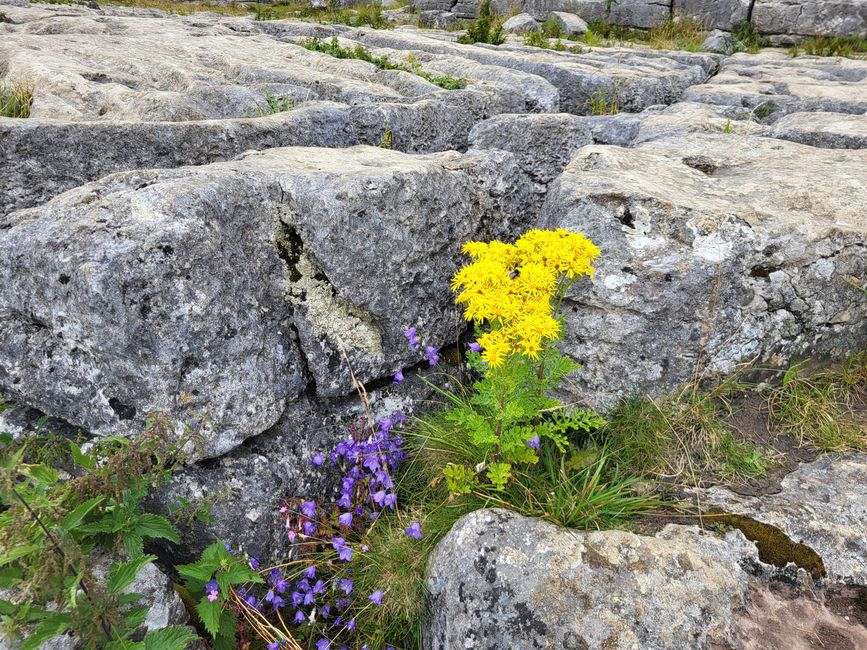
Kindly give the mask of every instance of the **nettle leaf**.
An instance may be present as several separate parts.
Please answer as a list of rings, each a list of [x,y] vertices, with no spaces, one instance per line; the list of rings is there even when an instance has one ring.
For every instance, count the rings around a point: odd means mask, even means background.
[[[67,514],[61,523],[61,526],[68,531],[74,530],[89,513],[97,506],[104,501],[104,497],[100,496],[89,500],[77,506],[74,510]]]
[[[180,541],[176,531],[168,519],[160,515],[146,513],[138,516],[135,522],[133,530],[134,533],[144,538],[158,538],[167,539],[175,543],[179,543]]]
[[[65,631],[68,627],[70,623],[70,618],[68,614],[56,614],[50,618],[43,620],[36,629],[21,645],[20,650],[37,650],[44,642]]]
[[[196,610],[202,623],[209,634],[216,639],[220,630],[220,620],[222,611],[222,607],[219,601],[210,602],[207,597],[203,597],[196,606]]]
[[[82,452],[81,448],[74,442],[70,440],[69,443],[69,447],[75,463],[80,466],[92,471],[96,466],[96,461],[93,457]]]
[[[129,630],[134,630],[144,623],[145,620],[150,609],[150,605],[146,605],[129,609],[123,612],[123,618]]]
[[[0,588],[12,588],[20,581],[23,576],[23,572],[21,568],[16,566],[11,566],[0,569]]]
[[[139,558],[143,553],[143,541],[142,537],[134,533],[127,533],[123,535],[123,543],[126,550],[130,557],[135,558]]]
[[[126,587],[133,583],[141,569],[146,565],[153,561],[157,557],[152,555],[141,555],[128,562],[120,563],[113,563],[109,571],[109,575],[106,584],[107,591],[111,594],[118,594]]]
[[[199,638],[190,628],[172,626],[156,630],[149,631],[144,637],[143,642],[145,650],[185,650],[189,643]]]
[[[212,577],[215,571],[219,568],[219,564],[205,562],[201,561],[185,565],[178,565],[175,568],[180,576],[203,583],[207,583]]]
[[[26,468],[26,474],[37,482],[43,486],[48,487],[59,481],[59,474],[57,470],[43,465],[27,465]]]
[[[37,551],[42,547],[40,545],[32,544],[18,546],[8,551],[2,555],[0,555],[0,567]]]

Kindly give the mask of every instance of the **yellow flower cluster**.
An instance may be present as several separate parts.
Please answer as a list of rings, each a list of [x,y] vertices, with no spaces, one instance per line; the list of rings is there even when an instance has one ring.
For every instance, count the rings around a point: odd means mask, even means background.
[[[500,367],[509,355],[516,352],[531,358],[537,358],[545,341],[558,338],[561,326],[554,316],[552,300],[562,277],[571,280],[594,273],[593,259],[600,255],[600,249],[583,235],[560,229],[552,231],[535,229],[527,232],[512,245],[498,241],[465,243],[462,250],[474,260],[455,274],[452,280],[452,290],[458,292],[456,302],[465,306],[465,318],[480,324],[487,321],[492,329],[479,337],[483,357],[491,367]]]

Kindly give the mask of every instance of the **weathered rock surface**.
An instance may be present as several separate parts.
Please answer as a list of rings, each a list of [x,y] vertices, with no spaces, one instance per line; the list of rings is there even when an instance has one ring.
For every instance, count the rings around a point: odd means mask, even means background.
[[[863,0],[825,0],[821,2],[811,2],[807,0],[757,0],[752,13],[752,19],[759,31],[764,34],[803,35],[825,35],[867,37],[867,3]]]
[[[785,116],[774,124],[772,132],[773,137],[801,143],[816,147],[836,149],[867,149],[867,115],[852,115],[836,113],[814,112],[816,113],[793,113]]]
[[[541,24],[534,18],[525,12],[511,17],[503,23],[502,28],[505,32],[519,34],[526,34],[541,31]]]
[[[739,561],[745,557],[757,562],[754,548],[737,532],[723,540],[698,534],[697,530],[670,526],[659,538],[641,537],[624,531],[584,532],[561,529],[540,520],[524,518],[505,510],[481,510],[462,518],[439,544],[430,559],[427,583],[431,596],[431,613],[425,646],[434,650],[468,647],[495,648],[687,648],[728,641],[736,611],[747,604],[747,575]]]
[[[562,171],[580,148],[593,142],[593,135],[584,118],[567,114],[543,114],[539,115],[500,115],[477,124],[469,136],[472,149],[501,149],[515,154],[519,165],[537,185],[537,192],[542,195],[548,186]]]
[[[380,149],[361,147],[343,150],[288,148],[247,156],[235,162],[179,170],[126,173],[68,192],[40,208],[9,214],[0,227],[0,267],[6,279],[0,292],[0,315],[6,335],[0,342],[0,384],[15,397],[99,434],[133,431],[148,412],[161,409],[176,418],[204,418],[209,425],[203,455],[218,456],[276,423],[285,405],[312,381],[321,396],[348,394],[352,386],[336,340],[340,336],[359,379],[369,382],[419,359],[404,343],[402,329],[413,323],[437,346],[453,340],[463,323],[451,301],[447,282],[457,266],[459,251],[452,243],[480,236],[500,236],[525,226],[531,188],[512,157],[506,153],[444,154],[418,158]]]
[[[867,156],[862,152],[817,149],[767,138],[741,136],[735,145],[731,135],[692,134],[683,137],[663,138],[628,149],[595,145],[583,148],[549,190],[541,221],[542,227],[562,227],[585,232],[603,251],[595,282],[583,284],[568,303],[565,349],[585,366],[577,378],[591,404],[602,405],[617,395],[674,388],[702,369],[725,373],[744,360],[759,359],[781,364],[799,354],[841,354],[863,345],[867,331],[867,301],[846,279],[862,277],[867,261],[865,241],[867,197],[860,179],[867,175]]]
[[[580,36],[586,33],[588,29],[587,23],[578,16],[574,14],[566,12],[555,11],[550,14],[549,20],[553,21],[564,36],[569,37],[576,36]]]
[[[504,510],[481,510],[462,518],[438,545],[430,559],[427,583],[431,596],[431,615],[426,628],[425,647],[435,650],[462,648],[651,648],[670,650],[689,648],[755,649],[777,647],[808,648],[818,639],[835,640],[843,647],[858,648],[867,640],[867,629],[828,610],[812,586],[813,595],[792,600],[785,594],[785,583],[776,582],[777,571],[760,562],[755,546],[735,530],[722,537],[701,533],[697,527],[669,526],[652,538],[623,531],[583,532],[558,528],[540,520],[525,518]],[[780,624],[799,613],[798,626]],[[808,580],[802,572],[795,580]]]
[[[716,29],[730,31],[734,29],[743,22],[748,20],[752,3],[751,0],[673,0],[672,10],[675,15],[694,17],[699,23],[710,29]]]
[[[713,52],[728,55],[732,54],[743,49],[743,45],[729,32],[718,30],[712,30],[703,42],[700,49],[707,52]]]
[[[740,53],[726,59],[721,63],[719,72],[706,83],[691,87],[682,95],[685,101],[725,105],[742,109],[744,113],[756,115],[766,121],[772,122],[788,113],[808,111],[823,111],[858,114],[867,113],[867,62],[853,59],[820,57],[787,57],[782,52],[766,51],[755,55]]]
[[[737,494],[723,487],[715,487],[695,491],[704,507],[715,507],[734,514],[745,515],[778,528],[795,542],[805,544],[822,557],[829,579],[861,585],[867,585],[867,480],[867,454],[849,454],[824,456],[815,462],[803,465],[783,479],[780,492],[760,497],[750,497]]]

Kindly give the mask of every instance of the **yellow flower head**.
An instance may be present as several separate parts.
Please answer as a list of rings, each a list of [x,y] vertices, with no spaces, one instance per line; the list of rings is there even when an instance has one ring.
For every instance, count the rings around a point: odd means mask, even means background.
[[[552,301],[565,278],[571,281],[585,275],[592,276],[595,270],[591,262],[601,254],[599,248],[583,235],[562,229],[552,230],[533,229],[521,236],[514,245],[497,241],[464,243],[463,250],[473,261],[458,271],[452,278],[451,289],[457,293],[456,302],[464,306],[464,317],[479,324],[487,322],[492,329],[478,338],[483,358],[492,367],[500,367],[509,355],[516,352],[531,358],[537,358],[546,341],[557,339],[560,334],[560,324],[554,317]]]

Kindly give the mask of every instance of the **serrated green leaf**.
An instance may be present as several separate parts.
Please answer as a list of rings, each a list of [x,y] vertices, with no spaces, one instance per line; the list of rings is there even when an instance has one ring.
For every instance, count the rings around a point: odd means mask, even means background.
[[[111,594],[118,594],[126,587],[133,583],[140,570],[146,565],[156,559],[156,556],[150,555],[142,555],[128,562],[120,563],[112,563],[106,584],[107,591]]]
[[[96,466],[96,462],[93,457],[82,452],[79,446],[75,442],[70,440],[69,442],[69,446],[74,462],[80,466],[92,471]]]
[[[57,470],[43,465],[29,465],[25,467],[26,474],[42,486],[49,487],[54,484],[59,480],[59,474]]]
[[[215,639],[218,635],[220,628],[221,604],[217,601],[211,602],[204,596],[196,606],[196,610],[203,625],[210,635]]]
[[[70,531],[74,530],[89,513],[92,510],[104,500],[104,497],[100,496],[91,499],[83,503],[78,506],[64,517],[61,525],[65,530]]]
[[[138,516],[133,529],[134,533],[144,538],[158,538],[167,539],[175,543],[179,543],[180,541],[176,531],[168,519],[160,515],[146,513]]]
[[[184,565],[178,565],[175,568],[179,575],[185,578],[192,579],[205,583],[211,579],[215,571],[220,567],[217,563],[216,567],[213,563],[207,563],[200,561],[195,563]]]
[[[64,614],[58,614],[41,622],[33,634],[30,635],[21,645],[20,650],[36,650],[42,643],[66,630],[69,624],[69,616]]]
[[[143,639],[145,650],[185,650],[189,643],[199,638],[190,628],[172,626],[156,630],[152,630],[147,633]]]
[[[123,543],[127,552],[131,558],[139,558],[143,552],[143,539],[138,535],[134,533],[125,533],[123,536]]]
[[[35,544],[29,544],[16,547],[12,549],[0,556],[0,567],[13,561],[28,555],[40,549],[40,546]]]
[[[140,626],[145,620],[151,606],[148,605],[131,608],[123,612],[123,617],[128,630],[134,630]]]
[[[23,575],[21,568],[15,566],[11,566],[0,569],[0,588],[13,588],[22,577]]]

